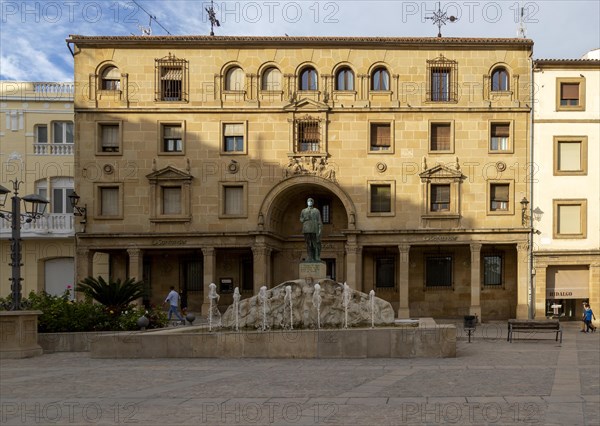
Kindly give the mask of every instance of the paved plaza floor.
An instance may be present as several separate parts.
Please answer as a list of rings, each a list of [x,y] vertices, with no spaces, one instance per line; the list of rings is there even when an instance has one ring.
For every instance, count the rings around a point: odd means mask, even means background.
[[[471,343],[462,335],[457,344],[457,357],[449,359],[338,359],[316,360],[298,359],[139,359],[123,360],[91,359],[89,353],[56,353],[28,359],[0,361],[0,425],[104,425],[127,424],[150,425],[429,425],[447,424],[472,425],[494,424],[499,425],[600,425],[600,332],[588,334],[580,333],[580,323],[565,323],[562,347],[549,332],[537,335],[521,333],[513,343],[506,342],[506,323],[481,325]]]

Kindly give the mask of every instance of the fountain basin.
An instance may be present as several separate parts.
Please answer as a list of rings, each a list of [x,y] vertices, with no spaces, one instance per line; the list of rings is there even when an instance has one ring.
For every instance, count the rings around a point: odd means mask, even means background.
[[[408,324],[371,328],[251,331],[244,330],[237,332],[222,330],[210,333],[205,327],[189,327],[166,330],[144,332],[128,335],[118,334],[101,336],[91,344],[91,358],[302,358],[306,359],[349,358],[410,358],[429,357],[436,358],[456,356],[456,329],[454,325],[438,325],[430,318],[419,319],[418,325]]]

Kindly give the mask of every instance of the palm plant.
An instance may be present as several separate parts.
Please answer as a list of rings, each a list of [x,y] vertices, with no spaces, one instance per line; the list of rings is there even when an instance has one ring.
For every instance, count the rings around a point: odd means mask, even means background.
[[[144,288],[143,281],[137,281],[133,278],[127,278],[122,283],[121,279],[105,281],[100,275],[96,278],[89,276],[77,284],[76,291],[80,292],[96,301],[104,306],[115,314],[119,314],[123,310],[131,303],[144,295]]]

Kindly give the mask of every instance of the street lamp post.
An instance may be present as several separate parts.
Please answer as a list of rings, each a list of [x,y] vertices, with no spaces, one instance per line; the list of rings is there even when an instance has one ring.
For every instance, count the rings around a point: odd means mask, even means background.
[[[11,222],[11,237],[10,241],[12,274],[11,283],[11,288],[12,298],[10,310],[14,311],[18,311],[22,309],[21,302],[22,298],[21,273],[22,260],[21,249],[21,227],[22,223],[29,223],[37,219],[43,215],[49,201],[39,195],[27,195],[21,198],[18,193],[20,185],[23,182],[16,179],[12,181],[13,187],[13,194],[11,198],[12,205],[10,211],[0,209],[0,217]],[[0,208],[5,206],[10,190],[0,184]],[[21,200],[24,200],[25,213],[21,213]]]

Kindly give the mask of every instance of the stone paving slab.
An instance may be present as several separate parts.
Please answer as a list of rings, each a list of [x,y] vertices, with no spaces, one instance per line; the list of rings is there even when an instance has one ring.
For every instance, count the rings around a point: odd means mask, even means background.
[[[589,334],[579,333],[579,324],[566,323],[562,347],[544,340],[506,342],[505,338],[474,338],[471,343],[460,339],[457,344],[457,359],[338,359],[334,360],[278,359],[134,359],[91,359],[88,353],[56,353],[28,359],[0,361],[0,425],[119,425],[133,423],[143,425],[352,425],[358,426],[444,424],[477,425],[600,425],[600,333]]]

